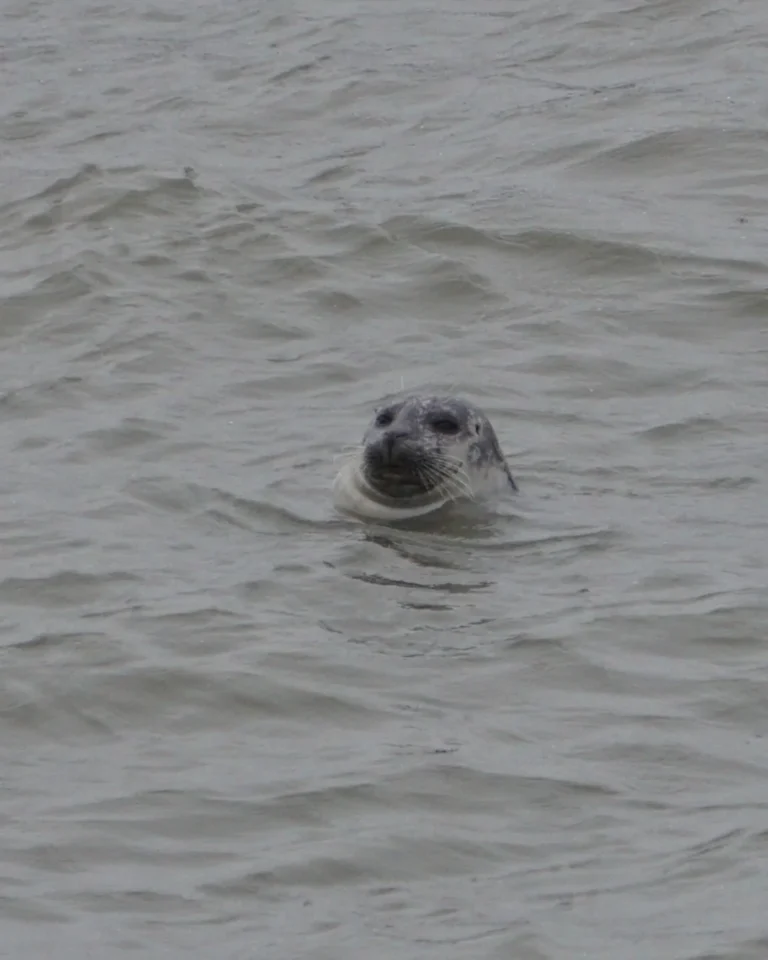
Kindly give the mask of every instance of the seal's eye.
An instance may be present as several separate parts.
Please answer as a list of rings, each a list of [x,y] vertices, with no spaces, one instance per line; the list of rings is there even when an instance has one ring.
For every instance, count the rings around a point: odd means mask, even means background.
[[[375,422],[377,426],[381,427],[385,427],[390,425],[393,421],[393,414],[389,411],[381,411],[377,416]]]
[[[432,421],[432,426],[435,431],[445,434],[456,434],[459,430],[459,424],[454,418],[447,416],[442,416]]]

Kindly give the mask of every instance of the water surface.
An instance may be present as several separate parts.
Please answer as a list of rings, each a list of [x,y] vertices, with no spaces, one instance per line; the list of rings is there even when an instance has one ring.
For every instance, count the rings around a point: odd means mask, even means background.
[[[766,515],[768,112],[768,15],[762,0],[407,2],[57,3],[7,3],[0,15],[0,709],[2,720],[0,814],[0,956],[360,960],[762,960],[768,953],[768,776],[765,636],[768,526]],[[479,524],[402,528],[361,524],[335,514],[328,496],[338,453],[357,441],[379,395],[430,380],[464,391],[490,414],[522,490],[518,506]]]

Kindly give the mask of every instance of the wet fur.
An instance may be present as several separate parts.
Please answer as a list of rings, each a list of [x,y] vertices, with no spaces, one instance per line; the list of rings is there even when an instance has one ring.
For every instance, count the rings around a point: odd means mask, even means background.
[[[454,501],[479,499],[517,489],[492,426],[482,411],[463,399],[448,395],[405,393],[381,400],[364,435],[362,444],[343,464],[334,482],[334,499],[340,509],[373,519],[395,520],[424,515]],[[401,461],[394,466],[380,466],[376,454],[383,435],[393,430],[401,435]],[[457,432],[450,435],[441,434],[433,425],[449,417],[459,426]],[[382,411],[392,420],[384,424],[376,422]]]

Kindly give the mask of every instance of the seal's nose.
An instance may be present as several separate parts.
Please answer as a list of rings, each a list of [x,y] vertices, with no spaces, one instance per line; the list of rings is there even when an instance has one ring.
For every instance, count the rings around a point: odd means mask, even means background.
[[[403,441],[408,435],[407,431],[399,430],[391,430],[382,435],[381,442],[381,452],[383,461],[385,465],[390,465],[396,462],[402,451]]]

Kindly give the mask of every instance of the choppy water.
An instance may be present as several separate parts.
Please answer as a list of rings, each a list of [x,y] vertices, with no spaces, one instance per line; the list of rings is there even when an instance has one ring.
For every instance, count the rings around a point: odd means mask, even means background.
[[[383,2],[14,2],[0,12],[0,956],[378,960],[763,960],[768,954],[768,787],[766,429],[768,414],[768,8],[763,0]],[[479,525],[394,529],[361,525],[335,515],[328,497],[338,451],[358,440],[373,400],[402,384],[438,381],[460,387],[490,413],[523,491],[518,507]]]

